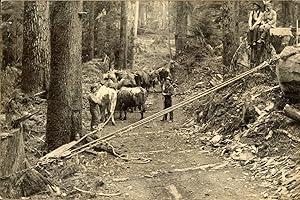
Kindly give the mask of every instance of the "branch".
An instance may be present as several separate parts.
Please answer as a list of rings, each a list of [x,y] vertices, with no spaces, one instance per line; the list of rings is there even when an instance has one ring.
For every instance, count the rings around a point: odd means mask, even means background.
[[[110,197],[113,196],[119,196],[123,194],[121,193],[114,193],[110,194],[100,193],[93,192],[80,189],[75,186],[74,185],[74,189],[80,192],[93,195]]]
[[[12,124],[12,127],[17,127],[19,124],[27,119],[28,119],[39,112],[41,110],[37,110],[39,111],[35,111],[34,113],[29,113],[20,117],[20,118],[13,120],[11,124]]]

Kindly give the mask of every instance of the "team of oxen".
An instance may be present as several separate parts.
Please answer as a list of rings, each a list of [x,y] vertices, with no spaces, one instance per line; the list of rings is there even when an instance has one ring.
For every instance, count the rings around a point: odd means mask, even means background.
[[[104,122],[110,118],[114,126],[115,124],[114,114],[116,109],[120,114],[119,118],[122,120],[126,120],[128,110],[135,110],[137,107],[139,110],[141,115],[141,119],[143,119],[146,107],[145,105],[148,92],[152,87],[155,91],[155,86],[162,85],[168,76],[171,76],[170,69],[161,67],[160,69],[148,71],[144,70],[139,70],[133,73],[133,72],[122,70],[112,70],[107,73],[103,74],[100,83],[95,86],[91,87],[91,92],[89,96],[90,110],[92,117],[91,124],[91,128],[95,129],[100,122],[100,121]]]

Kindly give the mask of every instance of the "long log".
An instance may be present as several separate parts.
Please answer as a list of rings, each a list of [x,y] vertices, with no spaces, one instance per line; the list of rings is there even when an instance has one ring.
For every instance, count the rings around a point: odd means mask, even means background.
[[[300,123],[300,110],[288,104],[287,103],[283,110],[285,115],[290,118],[296,121],[299,121]]]

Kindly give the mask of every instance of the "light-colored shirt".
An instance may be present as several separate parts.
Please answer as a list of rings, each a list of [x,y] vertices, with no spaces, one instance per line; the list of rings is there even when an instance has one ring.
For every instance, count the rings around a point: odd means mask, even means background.
[[[250,13],[249,18],[248,24],[249,22],[249,28],[252,28],[250,27],[255,26],[259,24],[260,23],[261,23],[262,18],[263,14],[260,10],[256,11],[252,10]]]
[[[277,15],[276,11],[272,10],[268,11],[265,11],[263,14],[262,20],[263,24],[267,24],[274,28],[275,26],[276,28]]]

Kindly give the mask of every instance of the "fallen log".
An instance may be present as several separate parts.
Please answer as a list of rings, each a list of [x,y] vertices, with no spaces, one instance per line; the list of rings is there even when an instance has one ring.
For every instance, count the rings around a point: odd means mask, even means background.
[[[296,121],[299,121],[300,123],[300,110],[296,108],[295,107],[288,104],[286,104],[283,110],[285,115],[290,118]]]

